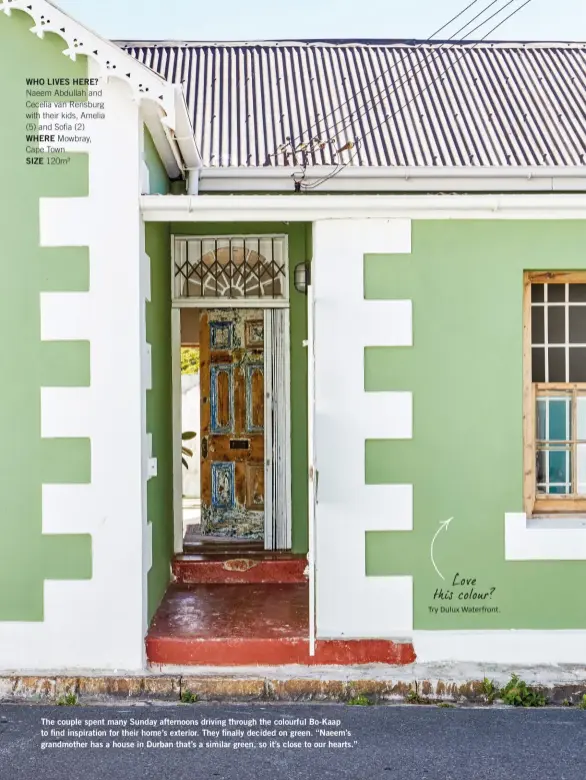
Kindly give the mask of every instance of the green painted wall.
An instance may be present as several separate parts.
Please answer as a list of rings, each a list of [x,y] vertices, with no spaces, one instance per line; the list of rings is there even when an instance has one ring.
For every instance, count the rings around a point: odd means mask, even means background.
[[[170,234],[168,225],[161,223],[146,223],[145,249],[151,260],[151,301],[146,304],[147,341],[151,346],[152,374],[152,389],[147,392],[147,431],[152,434],[153,456],[157,458],[157,476],[147,482],[147,510],[148,522],[152,523],[153,564],[148,574],[148,614],[150,620],[162,598],[170,579],[170,566],[173,555],[173,448],[172,415],[171,314],[170,283]]]
[[[365,354],[365,390],[413,390],[413,440],[383,440],[366,442],[366,480],[368,484],[409,483],[414,484],[414,531],[367,533],[366,566],[368,575],[414,575],[414,629],[557,629],[586,627],[586,602],[583,597],[586,562],[506,562],[504,555],[504,513],[522,511],[522,290],[524,269],[586,269],[586,221],[415,221],[411,255],[365,256],[365,298],[413,300],[413,348],[367,348]],[[430,607],[483,606],[499,608],[497,613],[432,613]],[[430,562],[430,544],[440,522],[454,516],[452,523],[436,540],[433,557],[447,580],[441,581]],[[477,580],[475,585],[451,587],[455,574]],[[486,600],[464,600],[458,596],[472,590],[489,594]],[[452,600],[434,597],[438,588],[453,592]]]
[[[170,184],[165,167],[162,162],[150,133],[145,124],[144,129],[144,159],[149,171],[149,190],[150,194],[168,194],[170,190]]]
[[[302,224],[264,223],[208,223],[200,224],[172,223],[171,233],[179,235],[234,235],[271,233],[288,234],[290,276],[291,380],[291,449],[292,471],[292,550],[297,553],[306,553],[308,542],[307,429],[307,350],[303,343],[307,336],[307,297],[297,292],[293,284],[293,270],[296,264],[309,260],[310,226]]]
[[[86,248],[39,248],[39,197],[87,196],[88,192],[87,155],[72,155],[68,167],[26,165],[26,112],[26,77],[86,77],[86,59],[80,56],[75,64],[62,54],[65,42],[52,34],[41,40],[30,32],[31,17],[15,10],[10,18],[0,13],[0,49],[5,67],[0,70],[0,93],[4,102],[0,127],[0,265],[0,365],[3,371],[0,386],[0,475],[0,620],[39,621],[43,619],[43,581],[91,578],[91,537],[87,534],[42,535],[41,483],[81,483],[90,481],[90,442],[85,439],[41,439],[40,386],[88,386],[91,380],[88,342],[40,342],[40,292],[45,291],[87,291],[89,283],[89,256]]]

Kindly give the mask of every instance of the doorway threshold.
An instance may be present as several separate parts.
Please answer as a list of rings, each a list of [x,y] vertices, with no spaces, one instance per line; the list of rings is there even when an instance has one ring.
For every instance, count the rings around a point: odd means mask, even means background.
[[[197,531],[188,531],[184,537],[183,547],[184,553],[197,552],[211,552],[223,550],[230,551],[264,551],[264,544],[263,540],[255,539],[248,539],[241,537],[217,536],[203,535]]]
[[[219,546],[214,549],[182,554],[175,557],[172,568],[175,581],[181,584],[213,583],[217,584],[274,583],[298,583],[303,584],[307,582],[307,556],[279,551],[266,551],[262,549],[241,551]]]

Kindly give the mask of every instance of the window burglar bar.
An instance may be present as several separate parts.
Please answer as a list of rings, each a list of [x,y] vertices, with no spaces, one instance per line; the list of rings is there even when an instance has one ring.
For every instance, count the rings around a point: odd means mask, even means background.
[[[586,495],[586,384],[562,385],[537,383],[535,387],[536,393],[536,481],[537,495],[547,495],[550,499],[560,495],[569,498]]]
[[[287,298],[287,276],[285,242],[284,237],[211,237],[176,239],[174,278],[174,294],[176,298],[281,299]]]

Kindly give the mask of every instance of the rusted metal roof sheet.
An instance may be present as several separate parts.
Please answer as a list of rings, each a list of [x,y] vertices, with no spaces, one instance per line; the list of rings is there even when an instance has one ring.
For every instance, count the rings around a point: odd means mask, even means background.
[[[214,167],[297,165],[306,156],[308,164],[366,166],[580,166],[586,164],[586,43],[464,43],[372,41],[284,42],[253,43],[118,43],[130,54],[171,81],[183,84],[204,165]]]

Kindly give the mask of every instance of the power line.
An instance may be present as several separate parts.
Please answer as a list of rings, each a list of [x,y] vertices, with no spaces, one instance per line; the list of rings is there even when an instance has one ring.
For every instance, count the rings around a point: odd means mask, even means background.
[[[473,0],[469,4],[447,22],[430,35],[424,42],[428,42],[436,35],[447,27],[480,0]],[[302,139],[304,135],[308,136],[313,128],[318,128],[320,120],[319,113],[312,124],[307,128],[303,134],[288,139],[288,144],[283,144],[280,146],[291,145],[293,152],[295,142]],[[369,82],[360,90],[358,94],[372,86],[381,78],[394,70],[399,63],[395,63],[379,74],[376,78]],[[321,117],[321,121],[325,121],[329,117],[333,115],[350,102],[350,99],[340,103],[336,106],[327,114]],[[401,62],[405,59],[407,55],[403,55]],[[493,0],[492,5],[499,0]],[[478,17],[474,17],[472,21]]]
[[[426,91],[442,76],[456,65],[466,54],[463,54],[457,59],[408,101],[395,111],[388,115],[360,138],[357,145],[356,150],[349,160],[336,166],[336,170],[325,176],[320,180],[304,186],[302,184],[304,190],[314,189],[335,176],[352,162],[356,155],[364,138],[379,128],[382,124],[390,119],[409,105]],[[490,30],[477,42],[472,45],[469,50],[477,46],[506,22],[529,4],[533,0],[526,0],[522,4],[515,9],[499,22]],[[509,2],[496,13],[500,13],[511,2]]]
[[[326,130],[329,137],[332,132],[339,134],[365,116],[367,112],[382,102],[386,98],[396,94],[401,87],[405,86],[412,77],[421,73],[424,68],[430,64],[430,56],[436,61],[440,58],[438,53],[444,48],[444,44],[440,44],[437,48],[425,55],[423,63],[414,65],[407,73],[403,74],[402,79],[391,91],[387,90],[386,95],[382,95],[379,89],[377,95],[367,101],[352,115],[337,122]],[[479,29],[517,0],[508,0],[505,4],[465,34],[469,35]],[[492,6],[499,0],[493,0],[474,17],[453,34],[451,40]],[[335,130],[342,122],[346,123],[339,130]]]
[[[454,21],[466,12],[470,8],[478,2],[478,0],[474,0],[471,2],[463,9],[457,14],[433,33],[429,37],[429,39],[433,38],[447,27]]]

